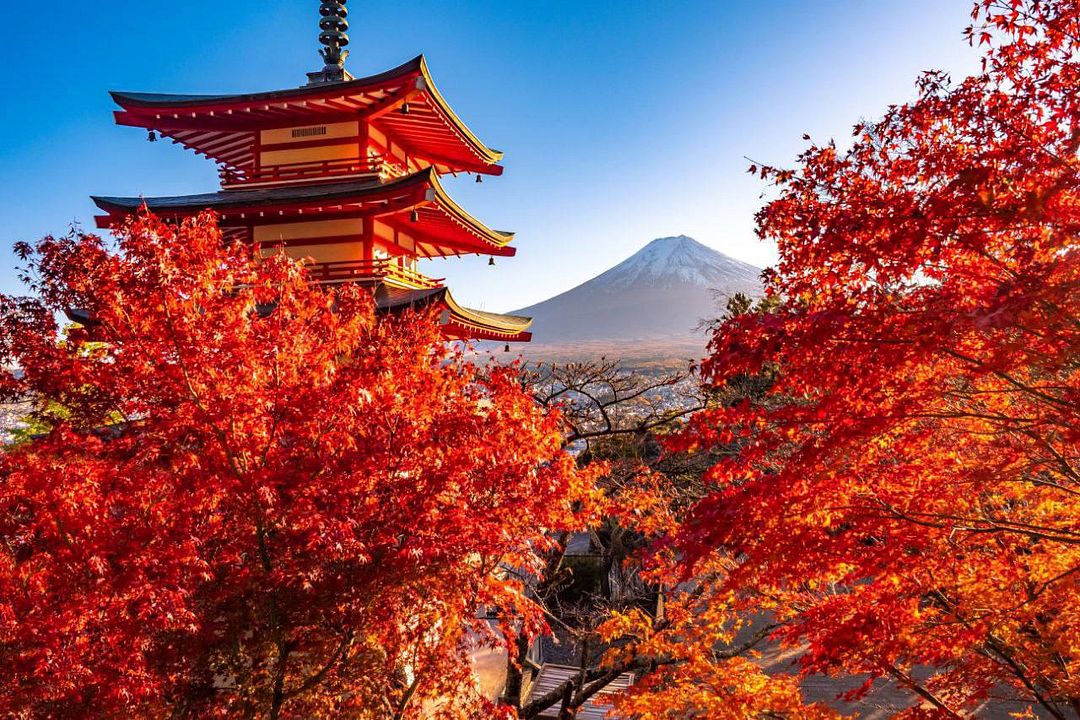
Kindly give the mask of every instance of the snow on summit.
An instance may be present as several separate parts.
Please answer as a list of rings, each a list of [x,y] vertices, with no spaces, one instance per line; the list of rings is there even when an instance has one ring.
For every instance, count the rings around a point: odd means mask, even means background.
[[[641,281],[684,282],[712,289],[723,289],[725,282],[732,281],[738,284],[757,285],[761,269],[729,257],[685,235],[654,239],[632,256],[590,281],[610,285],[627,286]]]
[[[716,297],[740,292],[752,295],[760,294],[760,269],[727,256],[683,234],[651,241],[634,254],[603,273],[559,295],[514,313],[533,317],[533,344],[624,340],[667,339],[705,344],[702,336],[696,330],[703,321],[717,316]]]

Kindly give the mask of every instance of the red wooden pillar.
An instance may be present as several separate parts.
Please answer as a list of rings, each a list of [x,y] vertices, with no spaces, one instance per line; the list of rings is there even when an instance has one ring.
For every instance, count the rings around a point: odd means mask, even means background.
[[[372,169],[368,154],[369,142],[370,142],[369,123],[364,119],[359,120],[358,145],[359,158],[361,166],[366,168],[370,171]]]
[[[362,218],[363,225],[362,236],[362,256],[364,261],[370,263],[374,261],[374,225],[375,219],[370,216]]]

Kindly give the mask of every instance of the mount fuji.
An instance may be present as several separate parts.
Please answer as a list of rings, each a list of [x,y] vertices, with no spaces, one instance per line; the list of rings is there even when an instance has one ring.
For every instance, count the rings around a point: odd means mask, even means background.
[[[533,344],[566,346],[585,344],[591,346],[647,341],[650,346],[656,341],[704,349],[705,335],[698,329],[702,321],[718,316],[717,299],[739,292],[753,296],[761,295],[760,269],[727,256],[684,235],[655,239],[633,255],[601,274],[563,293],[513,313],[533,317]]]

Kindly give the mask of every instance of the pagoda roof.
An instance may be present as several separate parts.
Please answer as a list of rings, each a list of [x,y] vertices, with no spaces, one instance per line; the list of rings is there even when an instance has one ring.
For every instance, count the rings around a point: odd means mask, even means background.
[[[426,256],[443,256],[473,253],[512,256],[517,251],[509,245],[515,235],[511,232],[493,230],[462,209],[445,191],[434,168],[428,168],[386,183],[374,177],[363,177],[348,181],[310,185],[291,185],[246,190],[238,189],[191,195],[166,197],[92,197],[95,204],[108,214],[97,218],[99,228],[110,228],[121,218],[145,209],[165,217],[191,216],[208,209],[219,213],[222,227],[333,218],[338,216],[378,218],[392,227],[416,237],[419,248]],[[409,218],[415,212],[415,221]]]
[[[496,164],[503,154],[481,142],[447,104],[432,80],[423,54],[405,64],[380,74],[339,82],[314,84],[291,89],[232,95],[189,95],[117,92],[110,93],[123,110],[114,113],[118,124],[151,129],[222,164],[240,170],[251,170],[254,165],[258,130],[359,119],[368,120],[417,158],[422,158],[446,172],[466,171],[500,175],[502,168]],[[407,101],[409,113],[397,112]]]
[[[527,331],[533,320],[528,317],[491,313],[461,306],[454,299],[446,287],[431,289],[406,289],[381,283],[374,288],[374,296],[377,312],[384,314],[395,314],[411,310],[423,310],[434,307],[444,311],[440,321],[444,333],[448,339],[473,340],[492,340],[510,342],[528,342],[531,338],[531,333]],[[64,312],[69,319],[87,327],[93,327],[96,323],[91,314],[84,309],[70,308]],[[264,307],[267,313],[273,306]]]
[[[446,287],[430,289],[407,289],[381,284],[376,288],[375,295],[377,309],[382,312],[395,313],[411,309],[416,310],[435,306],[445,311],[441,321],[444,333],[451,339],[490,340],[500,341],[527,342],[531,339],[531,333],[526,331],[532,325],[532,319],[528,317],[487,312],[466,307],[457,303]]]

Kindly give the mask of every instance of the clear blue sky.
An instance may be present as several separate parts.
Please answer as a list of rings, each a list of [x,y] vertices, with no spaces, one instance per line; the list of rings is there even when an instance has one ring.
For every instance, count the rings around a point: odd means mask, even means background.
[[[918,70],[937,67],[961,75],[975,68],[977,56],[960,38],[970,7],[968,0],[679,0],[665,1],[418,0],[391,3],[350,0],[351,70],[356,76],[380,72],[424,52],[442,94],[486,143],[505,151],[506,174],[478,185],[463,179],[448,181],[451,194],[490,226],[518,231],[518,255],[489,268],[484,259],[441,260],[427,272],[447,278],[459,300],[493,311],[524,306],[571,287],[612,265],[654,237],[684,233],[733,256],[763,266],[775,253],[753,236],[753,213],[760,204],[761,184],[745,174],[746,159],[788,164],[802,146],[801,133],[843,139],[856,119],[877,116],[888,103],[910,98]],[[317,69],[317,0],[178,0],[168,2],[58,0],[47,5],[9,0],[0,12],[3,23],[0,179],[0,291],[17,292],[11,243],[65,231],[73,220],[92,227],[91,194],[181,194],[214,190],[217,176],[211,163],[168,143],[147,144],[143,131],[113,125],[108,89],[203,93],[257,91],[301,85],[307,71]]]

